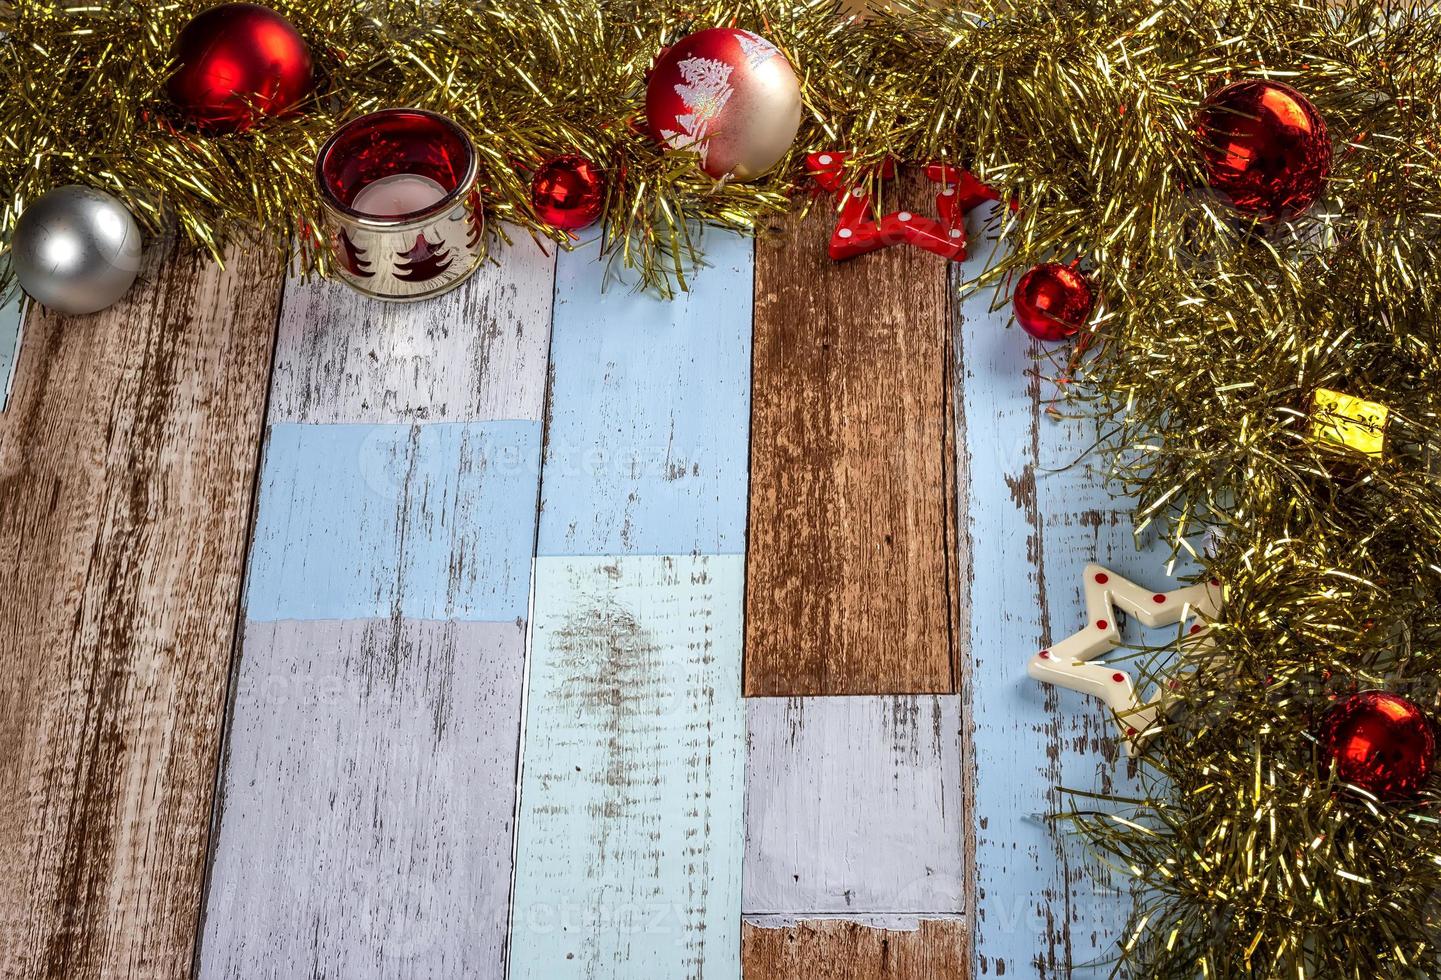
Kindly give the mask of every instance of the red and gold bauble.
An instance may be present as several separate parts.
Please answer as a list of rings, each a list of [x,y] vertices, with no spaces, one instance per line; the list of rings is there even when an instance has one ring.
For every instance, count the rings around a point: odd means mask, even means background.
[[[229,3],[201,12],[184,27],[175,44],[174,57],[179,67],[168,83],[169,97],[189,122],[209,132],[232,132],[247,129],[263,118],[283,116],[293,111],[312,91],[314,76],[310,52],[304,40],[285,18],[263,6],[246,3]]]
[[[1205,99],[1197,118],[1194,137],[1202,155],[1208,184],[1238,209],[1264,221],[1280,221],[1307,210],[1322,193],[1330,170],[1332,149],[1325,121],[1307,98],[1288,85],[1266,80],[1244,80],[1224,87]]]
[[[1021,279],[1014,293],[1013,304],[1016,321],[1031,336],[1044,341],[1059,341],[1073,336],[1085,327],[1094,306],[1094,296],[1088,281],[1075,265],[1048,263],[1031,268]]]
[[[662,52],[648,79],[646,110],[651,133],[672,148],[698,153],[702,169],[713,178],[751,179],[766,173],[782,159],[796,137],[801,117],[800,85],[788,60],[774,45],[749,31],[717,27],[692,34]]]
[[[1393,800],[1413,797],[1425,784],[1435,768],[1436,738],[1431,722],[1415,704],[1397,695],[1379,691],[1367,691],[1348,696],[1332,705],[1322,717],[1316,735],[1324,760],[1335,767],[1338,779],[1363,789],[1380,799]]]
[[[575,231],[593,224],[602,215],[605,195],[605,182],[600,170],[582,156],[568,154],[551,159],[540,166],[533,175],[531,186],[532,205],[541,221],[561,230]]]

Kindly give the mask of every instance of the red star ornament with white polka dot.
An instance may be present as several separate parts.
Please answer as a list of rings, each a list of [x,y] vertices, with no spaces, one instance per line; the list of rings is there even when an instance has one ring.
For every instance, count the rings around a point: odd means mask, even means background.
[[[846,153],[834,152],[808,154],[806,167],[818,184],[838,199],[838,218],[828,249],[831,259],[840,261],[898,244],[908,244],[941,256],[951,261],[963,261],[966,257],[967,242],[963,222],[967,212],[985,202],[999,199],[999,195],[968,172],[944,163],[927,163],[923,169],[928,179],[940,186],[936,198],[936,218],[928,217],[903,210],[889,213],[877,219],[867,189],[858,182],[854,185],[845,179]],[[888,160],[880,169],[879,178],[888,179],[894,176],[894,163]]]
[[[1143,704],[1129,673],[1096,660],[1123,643],[1116,619],[1116,608],[1136,617],[1148,627],[1162,627],[1187,621],[1187,638],[1193,643],[1209,643],[1207,624],[1219,614],[1224,592],[1217,580],[1162,593],[1146,589],[1095,563],[1086,566],[1084,587],[1089,625],[1035,655],[1028,664],[1029,677],[1103,699],[1113,712],[1128,755],[1134,754],[1140,740],[1154,733],[1157,719],[1164,707],[1164,697]]]

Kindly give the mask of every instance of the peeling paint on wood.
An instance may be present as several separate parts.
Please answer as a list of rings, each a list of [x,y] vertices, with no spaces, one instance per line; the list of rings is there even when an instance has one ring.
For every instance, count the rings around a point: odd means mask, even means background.
[[[199,976],[240,980],[266,976],[358,978],[501,978],[510,888],[515,769],[525,637],[523,624],[413,622],[402,620],[249,623],[228,742],[222,826],[212,880]]]
[[[746,913],[844,914],[961,913],[965,908],[963,851],[966,816],[961,775],[961,721],[958,697],[921,695],[900,697],[843,697],[747,700],[748,740],[744,909]]]
[[[89,317],[60,317],[36,308],[30,313],[12,404],[0,418],[0,641],[7,665],[0,682],[0,849],[6,873],[0,881],[0,976],[179,980],[190,975],[245,541],[282,271],[269,254],[234,252],[223,269],[198,254],[171,257],[113,308]]]
[[[745,980],[959,980],[969,974],[968,930],[961,921],[921,919],[916,921],[888,923],[886,928],[850,921],[823,919],[774,924],[748,917],[745,924],[743,954]]]
[[[509,980],[736,980],[739,974],[744,716],[739,687],[743,561],[740,556],[538,558]]]
[[[957,606],[949,301],[945,260],[912,247],[896,247],[844,263],[831,262],[825,250],[835,219],[827,207],[785,217],[779,235],[757,242],[745,691],[748,696],[954,692]],[[909,194],[935,195],[919,181],[902,187]]]
[[[975,571],[971,584],[970,683],[974,769],[971,797],[974,810],[976,977],[1063,978],[1107,975],[1108,965],[1096,963],[1113,954],[1130,900],[1108,871],[1085,852],[1079,841],[1054,830],[1042,818],[1066,804],[1058,788],[1126,791],[1128,785],[1112,722],[1097,701],[1030,681],[1024,668],[1029,657],[1055,639],[1073,632],[1085,620],[1080,571],[1092,559],[1146,582],[1156,559],[1138,555],[1132,543],[1125,501],[1111,500],[1101,474],[1088,463],[1070,467],[1096,440],[1092,423],[1054,420],[1045,411],[1053,388],[1040,375],[1055,376],[1064,363],[1033,357],[1044,349],[1007,324],[1008,311],[990,312],[991,292],[966,298],[958,312],[963,347],[964,467],[970,474],[968,537]],[[961,276],[978,274],[983,258],[961,268]]]

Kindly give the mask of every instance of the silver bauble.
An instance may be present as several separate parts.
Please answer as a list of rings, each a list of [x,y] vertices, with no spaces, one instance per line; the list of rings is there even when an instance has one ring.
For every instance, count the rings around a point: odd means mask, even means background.
[[[141,233],[133,217],[117,198],[94,188],[69,184],[50,191],[28,206],[17,221],[11,247],[13,267],[20,285],[31,298],[47,307],[66,314],[93,313],[112,305],[124,295],[137,277],[141,256]]]

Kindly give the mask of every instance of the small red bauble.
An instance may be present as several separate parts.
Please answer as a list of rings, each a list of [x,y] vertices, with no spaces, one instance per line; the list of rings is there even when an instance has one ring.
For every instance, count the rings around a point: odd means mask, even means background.
[[[702,169],[713,178],[752,179],[770,170],[782,159],[796,137],[801,117],[800,83],[785,56],[770,42],[750,32],[731,28],[714,28],[691,34],[664,51],[652,69],[647,84],[646,113],[651,133],[672,148],[697,152]]]
[[[1359,787],[1379,798],[1395,800],[1414,796],[1426,783],[1435,768],[1436,739],[1432,724],[1420,708],[1405,698],[1381,691],[1368,691],[1349,696],[1331,706],[1321,718],[1316,737],[1327,765],[1334,764],[1339,780]]]
[[[1013,304],[1016,320],[1029,335],[1044,341],[1059,341],[1073,336],[1086,325],[1094,305],[1094,296],[1086,277],[1073,265],[1049,263],[1034,267],[1022,277],[1015,290]]]
[[[577,155],[563,155],[550,160],[537,169],[532,179],[531,192],[532,203],[539,218],[548,225],[567,231],[575,231],[591,225],[601,216],[604,204],[605,186],[603,175],[591,162]]]
[[[288,115],[310,94],[315,79],[309,48],[292,25],[282,16],[262,6],[246,3],[228,3],[200,13],[183,28],[175,44],[174,56],[179,67],[168,83],[168,95],[189,122],[211,132],[232,132],[247,129],[262,118]]]
[[[1224,87],[1206,98],[1197,117],[1194,136],[1202,156],[1208,184],[1241,211],[1266,221],[1278,221],[1303,212],[1319,198],[1329,174],[1332,150],[1325,122],[1308,98],[1287,85],[1267,80],[1244,80]]]

